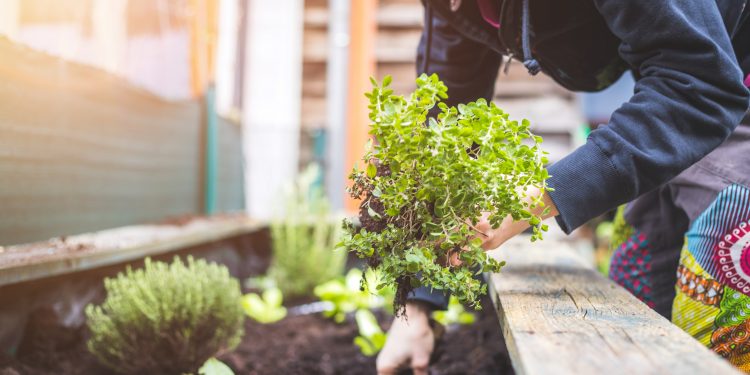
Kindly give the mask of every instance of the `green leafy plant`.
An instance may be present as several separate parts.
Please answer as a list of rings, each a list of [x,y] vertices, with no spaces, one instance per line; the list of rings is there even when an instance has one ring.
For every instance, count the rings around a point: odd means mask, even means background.
[[[286,316],[287,312],[286,308],[282,306],[283,300],[283,295],[280,289],[276,288],[270,288],[263,291],[262,297],[255,293],[248,293],[242,297],[242,306],[246,314],[255,320],[264,324],[273,323],[282,319]]]
[[[330,303],[328,309],[323,312],[324,316],[333,318],[338,323],[343,322],[347,314],[362,309],[368,310],[387,306],[392,298],[392,291],[388,288],[382,288],[376,291],[375,286],[379,284],[380,277],[375,271],[371,269],[367,271],[366,275],[360,270],[355,268],[350,270],[345,277],[340,277],[322,284],[315,287],[314,293],[321,301]]]
[[[450,107],[440,101],[447,98],[447,87],[435,76],[422,75],[417,80],[417,90],[407,97],[395,95],[389,87],[392,78],[386,76],[381,86],[373,80],[374,89],[368,94],[371,125],[370,134],[375,138],[363,157],[366,167],[362,170],[355,167],[350,177],[354,184],[348,189],[353,198],[361,199],[359,227],[348,221],[343,224],[347,235],[341,243],[380,270],[385,284],[396,285],[395,310],[401,311],[409,291],[420,285],[449,291],[461,300],[479,308],[479,295],[487,292],[485,287],[471,276],[478,271],[498,272],[503,264],[489,257],[481,248],[481,240],[475,237],[474,227],[483,212],[490,212],[489,221],[494,228],[509,214],[516,220],[528,220],[534,228],[532,240],[539,239],[546,228],[539,216],[531,214],[531,208],[544,206],[540,199],[524,200],[526,189],[533,186],[546,190],[546,153],[540,149],[541,137],[531,134],[529,121],[512,121],[506,112],[482,99],[468,104]],[[462,265],[451,265],[448,259],[457,252]],[[436,105],[440,112],[435,119],[427,115]]]
[[[198,371],[198,375],[234,375],[234,373],[229,366],[219,360],[215,358],[209,358]]]
[[[361,352],[367,356],[373,356],[379,352],[383,347],[386,341],[387,336],[382,330],[378,323],[376,318],[372,312],[366,309],[356,310],[355,317],[357,323],[359,335],[354,340],[354,344],[359,347]]]
[[[314,182],[319,174],[319,168],[313,164],[302,173],[292,188],[287,191],[286,208],[283,219],[272,222],[271,229],[274,256],[267,275],[286,296],[296,296],[307,295],[317,285],[342,274],[347,253],[342,250],[334,250],[341,237],[341,228],[331,216],[329,206],[320,188],[315,186]]]
[[[473,324],[476,318],[474,314],[466,311],[464,307],[456,297],[451,296],[446,310],[437,310],[432,313],[433,319],[445,326],[456,324],[466,325]]]
[[[90,351],[105,365],[116,372],[134,374],[173,374],[194,373],[210,358],[224,351],[233,349],[240,341],[244,331],[244,316],[240,302],[241,295],[239,282],[230,276],[227,267],[188,257],[186,264],[176,257],[171,264],[146,259],[144,268],[134,270],[129,267],[115,278],[105,278],[106,299],[100,306],[90,305],[86,308],[87,323],[92,335],[87,344]]]

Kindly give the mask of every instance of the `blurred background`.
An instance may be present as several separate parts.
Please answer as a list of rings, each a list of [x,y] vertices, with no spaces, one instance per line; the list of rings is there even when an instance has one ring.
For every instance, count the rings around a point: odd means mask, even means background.
[[[310,163],[320,166],[314,186],[324,188],[334,211],[353,210],[357,204],[348,201],[344,190],[348,173],[361,156],[368,126],[364,93],[370,86],[368,78],[392,75],[396,92],[406,93],[414,89],[416,48],[423,24],[423,9],[420,0],[1,0],[0,9],[0,245],[10,245],[121,226],[162,221],[173,217],[246,211],[253,219],[265,220],[280,214],[281,191]],[[564,90],[544,75],[530,77],[518,62],[496,81],[495,101],[515,118],[529,118],[555,161],[580,144],[591,127],[607,121],[610,113],[633,92],[630,78],[600,94],[582,96]]]

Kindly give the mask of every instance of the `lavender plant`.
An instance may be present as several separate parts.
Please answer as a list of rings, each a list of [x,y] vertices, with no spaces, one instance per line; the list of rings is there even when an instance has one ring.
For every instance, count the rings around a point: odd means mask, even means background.
[[[106,300],[100,305],[88,305],[86,309],[87,323],[92,334],[87,347],[103,364],[115,372],[127,374],[173,374],[194,373],[210,358],[237,347],[244,332],[244,316],[240,302],[241,292],[239,282],[231,276],[225,266],[188,257],[186,264],[176,257],[173,263],[153,262],[147,257],[144,268],[135,270],[129,268],[115,278],[105,278]]]

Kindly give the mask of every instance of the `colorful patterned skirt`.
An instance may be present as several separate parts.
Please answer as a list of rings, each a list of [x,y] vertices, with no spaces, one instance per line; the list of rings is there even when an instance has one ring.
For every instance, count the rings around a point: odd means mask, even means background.
[[[750,256],[750,126],[740,126],[730,139],[708,156],[666,184],[628,204],[624,212],[625,227],[616,228],[618,233],[624,233],[615,249],[610,270],[610,277],[644,302],[740,369],[750,373]]]

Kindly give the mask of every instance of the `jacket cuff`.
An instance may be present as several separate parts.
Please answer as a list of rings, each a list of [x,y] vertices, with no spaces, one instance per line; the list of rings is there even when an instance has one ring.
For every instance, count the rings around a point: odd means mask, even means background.
[[[547,168],[551,176],[546,182],[555,190],[548,193],[557,208],[559,215],[555,218],[561,229],[568,234],[592,218],[602,214],[618,204],[627,201],[631,194],[628,190],[630,185],[622,183],[622,177],[613,164],[609,156],[597,145],[593,139],[589,138],[588,142],[563,159]]]
[[[439,310],[443,310],[447,309],[449,297],[448,293],[442,290],[435,289],[422,286],[412,291],[406,301],[418,301],[426,303],[430,305],[435,309]]]

